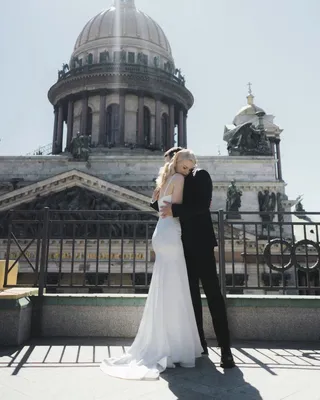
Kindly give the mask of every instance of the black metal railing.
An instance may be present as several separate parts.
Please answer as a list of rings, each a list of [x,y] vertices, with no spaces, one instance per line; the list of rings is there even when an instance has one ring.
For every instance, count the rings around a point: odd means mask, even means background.
[[[275,213],[272,219],[266,221],[263,217],[270,215],[266,213],[241,212],[242,220],[225,221],[225,212],[219,211],[219,236],[220,240],[219,253],[219,267],[222,272],[221,286],[224,293],[239,294],[243,293],[270,294],[309,294],[320,295],[320,285],[319,281],[320,263],[319,229],[320,217],[316,223],[309,217],[319,217],[320,213],[306,213],[297,217],[297,213]]]
[[[181,76],[175,76],[172,72],[166,71],[160,68],[152,67],[146,65],[140,64],[118,63],[111,62],[107,63],[102,63],[88,64],[74,68],[60,74],[58,81],[84,74],[92,73],[133,74],[138,74],[147,75],[154,78],[158,79],[162,79],[169,80],[181,86],[185,86],[185,79]]]
[[[30,286],[39,287],[39,294],[46,292],[81,292],[98,293],[114,291],[140,293],[147,293],[150,282],[155,258],[151,240],[157,221],[157,217],[154,212],[126,211],[57,211],[46,209],[38,211],[12,211],[8,213],[0,231],[0,258],[5,260],[4,286]],[[217,268],[223,294],[301,294],[320,295],[319,275],[320,271],[319,222],[312,222],[318,213],[309,213],[302,215],[288,213],[274,214],[272,219],[262,218],[261,213],[249,212],[241,212],[242,219],[227,220],[225,211],[212,212],[213,223],[219,240],[219,246],[216,252]]]

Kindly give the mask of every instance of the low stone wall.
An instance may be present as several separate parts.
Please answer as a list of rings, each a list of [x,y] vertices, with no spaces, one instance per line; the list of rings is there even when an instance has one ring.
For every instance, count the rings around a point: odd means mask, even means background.
[[[251,296],[229,296],[228,301],[228,312],[231,332],[234,339],[244,340],[289,341],[320,341],[320,296]]]
[[[0,345],[20,345],[30,338],[32,326],[32,317],[33,307],[30,296],[37,295],[38,291],[37,289],[25,289],[12,289],[0,292]]]
[[[145,295],[48,295],[44,296],[42,316],[42,336],[99,336],[131,338],[135,336],[140,322],[146,297]],[[320,297],[306,296],[238,296],[234,295],[227,298],[230,328],[233,339],[237,340],[318,341],[320,337]],[[204,314],[204,326],[206,335],[209,339],[215,337],[209,312],[205,298],[203,298]]]
[[[64,336],[75,337],[109,337],[132,338],[136,335],[145,303],[146,295],[119,294],[84,295],[80,294],[74,295],[66,294],[37,296],[37,290],[19,289],[11,289],[0,293],[0,345],[19,345],[28,340],[31,336],[58,337]],[[320,297],[312,296],[260,296],[256,295],[246,296],[229,295],[227,301],[230,327],[232,338],[237,340],[313,341],[320,341]],[[215,338],[206,299],[203,297],[204,323],[206,338]]]

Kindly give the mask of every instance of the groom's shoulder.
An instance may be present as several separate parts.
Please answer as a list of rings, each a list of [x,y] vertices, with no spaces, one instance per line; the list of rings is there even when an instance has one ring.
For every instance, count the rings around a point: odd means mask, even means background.
[[[199,168],[197,168],[193,170],[193,176],[196,177],[210,177],[209,173],[205,169]]]

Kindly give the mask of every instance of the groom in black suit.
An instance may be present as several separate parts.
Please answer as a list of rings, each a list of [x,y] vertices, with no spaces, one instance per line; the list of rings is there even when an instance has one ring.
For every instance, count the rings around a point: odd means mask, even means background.
[[[209,174],[206,170],[195,168],[185,179],[183,198],[183,204],[172,204],[168,203],[159,211],[163,217],[171,216],[180,218],[182,237],[191,294],[197,325],[204,355],[208,354],[207,344],[204,333],[201,295],[199,285],[200,279],[207,300],[218,344],[221,349],[221,362],[220,364],[222,368],[232,368],[235,366],[230,347],[230,337],[226,309],[224,300],[220,290],[219,282],[216,270],[216,264],[214,252],[214,248],[217,244],[210,213],[210,207],[212,196],[212,181]],[[170,160],[176,152],[180,151],[182,148],[176,147],[169,150],[165,155],[166,161]],[[151,206],[158,211],[158,206],[157,202],[152,202]]]

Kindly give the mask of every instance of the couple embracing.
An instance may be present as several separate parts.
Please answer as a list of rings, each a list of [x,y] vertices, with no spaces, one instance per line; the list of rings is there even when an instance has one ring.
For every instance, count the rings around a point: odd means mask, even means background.
[[[174,368],[176,364],[188,368],[195,367],[195,358],[208,355],[207,343],[204,334],[201,295],[199,285],[200,280],[206,296],[218,344],[221,349],[221,358],[220,367],[231,368],[235,366],[230,347],[230,338],[225,303],[220,290],[216,269],[214,249],[217,244],[210,213],[210,207],[212,196],[212,182],[208,171],[197,168],[196,159],[192,151],[177,147],[169,150],[165,155],[165,164],[160,170],[152,200],[151,206],[159,212],[159,219],[152,240],[153,247],[156,257],[148,296],[137,335],[131,347],[122,357],[115,359],[104,359],[100,368],[109,375],[125,379],[157,379],[166,368]]]

